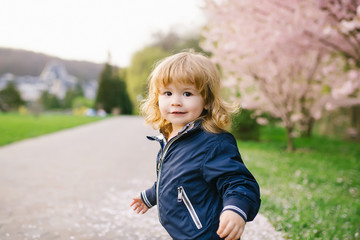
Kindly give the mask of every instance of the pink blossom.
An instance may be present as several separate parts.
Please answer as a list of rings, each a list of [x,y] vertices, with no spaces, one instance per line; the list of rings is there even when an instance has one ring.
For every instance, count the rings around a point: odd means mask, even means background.
[[[345,72],[349,65],[354,69],[357,62],[357,53],[352,47],[360,42],[360,33],[357,40],[347,39],[344,35],[360,27],[358,18],[354,16],[359,13],[359,0],[350,0],[340,6],[337,1],[319,0],[227,0],[219,1],[205,0],[206,4],[204,10],[208,17],[208,23],[203,32],[204,40],[201,46],[206,50],[211,52],[213,61],[221,66],[224,77],[224,86],[236,86],[231,88],[234,94],[240,93],[240,100],[243,107],[269,113],[276,117],[281,118],[284,125],[290,128],[297,122],[304,122],[311,118],[320,119],[323,111],[332,110],[338,107],[356,103],[360,99],[358,95],[360,74],[357,70]],[[350,57],[346,59],[333,54],[334,50],[341,51]]]
[[[360,81],[360,74],[358,70],[351,70],[348,72],[348,76],[350,80]]]
[[[261,125],[267,125],[268,123],[268,119],[260,117],[256,119],[257,123]]]

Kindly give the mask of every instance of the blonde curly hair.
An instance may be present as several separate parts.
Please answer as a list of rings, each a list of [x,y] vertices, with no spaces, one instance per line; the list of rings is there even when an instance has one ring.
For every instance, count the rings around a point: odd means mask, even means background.
[[[228,104],[221,98],[220,89],[220,75],[218,70],[208,57],[192,51],[186,51],[168,57],[159,62],[149,77],[149,86],[148,97],[141,106],[141,111],[145,117],[146,123],[152,125],[154,129],[159,129],[167,139],[173,129],[171,123],[162,117],[160,112],[158,99],[160,88],[165,87],[169,84],[190,84],[195,86],[204,100],[205,108],[201,116],[203,128],[208,132],[217,133],[223,132],[230,123],[230,113],[234,111],[235,107]]]

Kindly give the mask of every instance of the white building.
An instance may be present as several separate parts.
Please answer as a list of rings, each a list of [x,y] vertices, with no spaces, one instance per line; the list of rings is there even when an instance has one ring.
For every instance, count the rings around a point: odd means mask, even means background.
[[[44,91],[48,91],[50,93],[56,95],[60,99],[64,99],[67,91],[76,87],[77,82],[77,78],[69,74],[68,73],[65,66],[58,61],[51,61],[46,65],[44,69],[39,76],[16,76],[10,73],[7,73],[1,76],[0,77],[0,90],[5,88],[10,81],[14,81],[16,86],[20,93],[23,100],[30,102],[33,102],[39,99],[41,95]],[[97,86],[98,88],[97,80],[93,80],[89,81],[85,81],[82,85],[85,97],[93,100],[96,96]]]
[[[44,69],[40,75],[40,79],[47,85],[47,90],[48,90],[50,94],[54,94],[55,95],[60,99],[64,99],[67,91],[70,89],[74,89],[76,87],[76,83],[77,81],[76,77],[69,75],[64,65],[61,63],[57,61],[51,61],[46,65]]]

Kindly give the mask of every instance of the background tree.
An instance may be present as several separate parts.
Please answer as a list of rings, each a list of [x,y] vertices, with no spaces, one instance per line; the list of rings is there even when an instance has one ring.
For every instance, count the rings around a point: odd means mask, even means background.
[[[6,87],[0,91],[0,110],[3,111],[17,110],[19,106],[23,105],[25,102],[23,101],[19,92],[16,88],[15,84],[13,82],[9,82]]]
[[[258,113],[267,112],[276,117],[280,118],[288,133],[288,149],[293,150],[292,140],[295,124],[300,123],[310,128],[314,120],[321,117],[322,111],[359,103],[359,98],[353,96],[359,87],[354,77],[357,72],[352,72],[352,76],[348,77],[344,71],[343,63],[340,58],[335,58],[327,53],[323,45],[314,43],[308,32],[323,32],[326,25],[326,15],[318,6],[314,0],[290,0],[285,2],[276,0],[258,1],[245,0],[239,1],[230,0],[218,2],[207,0],[206,10],[208,17],[208,23],[203,34],[205,38],[202,47],[213,54],[213,61],[220,65],[227,80],[227,85],[231,86],[240,98],[244,108],[255,109]],[[325,72],[330,69],[336,73],[336,78]],[[346,90],[341,94],[336,94],[340,88]]]
[[[339,53],[349,60],[350,64],[359,69],[360,67],[360,0],[338,0],[336,1],[320,0],[320,7],[326,14],[328,23],[324,36],[316,32],[309,33],[313,38],[318,41],[330,50],[336,53]],[[351,124],[356,133],[354,138],[360,139],[360,105],[351,106]]]
[[[111,64],[106,63],[100,75],[97,93],[95,101],[95,106],[98,110],[100,108],[105,108],[105,105],[109,105],[107,103],[111,101],[111,100],[108,95],[108,92],[111,91],[112,68]]]
[[[124,78],[119,75],[119,70],[115,69],[108,63],[106,63],[102,72],[99,79],[99,85],[95,102],[96,108],[103,108],[107,113],[111,113],[113,110],[118,109],[121,114],[132,114],[132,107],[127,93],[126,84]]]
[[[119,113],[122,114],[132,114],[133,110],[131,101],[127,91],[127,88],[126,83],[124,77],[122,77],[118,74],[119,75],[114,76],[113,82],[113,86],[114,92],[116,95],[116,104],[119,108]]]
[[[139,102],[146,97],[147,87],[147,81],[148,77],[157,61],[169,55],[169,53],[158,47],[154,46],[147,46],[133,55],[130,66],[128,68],[126,74],[126,82],[128,86],[129,90],[130,96],[131,101],[138,111]]]
[[[348,59],[354,61],[356,66],[360,69],[360,0],[338,0],[334,1],[324,0],[320,0],[318,5],[325,14],[326,20],[326,28],[321,32],[309,31],[307,34],[313,38],[314,40],[319,42],[329,49],[336,53],[340,53]]]

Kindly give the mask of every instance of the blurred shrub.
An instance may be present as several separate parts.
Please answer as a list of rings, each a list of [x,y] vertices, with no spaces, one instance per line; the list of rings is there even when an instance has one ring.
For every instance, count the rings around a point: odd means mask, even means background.
[[[75,88],[73,89],[69,89],[66,93],[65,98],[63,100],[63,108],[70,109],[68,108],[72,108],[72,105],[74,101],[77,97],[84,97],[84,93],[82,88],[80,84],[77,84]]]
[[[51,94],[49,91],[44,91],[41,95],[40,100],[42,104],[42,107],[46,110],[61,109],[61,101],[55,94]]]
[[[231,118],[232,122],[231,131],[235,138],[242,140],[253,140],[257,141],[259,140],[260,130],[260,125],[255,121],[257,120],[251,117],[253,111],[247,110],[248,109],[243,109],[233,114]]]
[[[73,110],[75,108],[84,108],[82,107],[88,108],[92,108],[94,105],[94,100],[88,99],[84,97],[80,96],[78,97],[76,97],[72,102],[72,106]]]
[[[0,92],[0,111],[5,111],[3,112],[19,109],[17,108],[25,103],[21,97],[21,96],[14,83],[12,82],[11,82],[7,84],[6,88],[2,89]]]
[[[28,108],[22,105],[22,107],[21,105],[18,109],[19,114],[22,115],[28,115],[29,113],[29,112]]]

